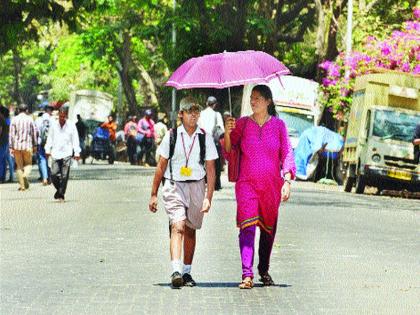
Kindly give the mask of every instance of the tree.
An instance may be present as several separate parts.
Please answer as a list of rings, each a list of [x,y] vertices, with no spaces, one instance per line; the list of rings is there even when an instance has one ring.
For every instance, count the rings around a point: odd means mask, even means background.
[[[161,32],[165,47],[164,56],[172,70],[187,59],[196,56],[213,53],[219,53],[225,50],[234,51],[252,49],[265,51],[283,60],[288,50],[298,43],[303,43],[305,36],[314,24],[315,7],[313,3],[306,1],[260,1],[254,0],[246,1],[240,0],[230,1],[224,0],[202,1],[184,1],[180,0],[175,15],[168,9],[161,25]],[[170,38],[172,23],[177,27],[177,36],[176,51],[173,50]],[[297,65],[296,71],[299,72],[301,65]]]
[[[39,26],[49,21],[53,21],[67,24],[74,30],[77,24],[77,14],[84,10],[92,10],[96,8],[96,1],[82,0],[62,1],[40,0],[33,0],[29,1],[23,0],[2,0],[0,3],[0,29],[0,55],[2,55],[20,46],[25,42],[31,40],[35,40],[39,38],[38,30]]]
[[[149,105],[157,106],[157,98],[154,83],[145,67],[150,66],[151,60],[150,53],[147,49],[147,39],[152,42],[156,22],[159,18],[160,8],[158,1],[148,0],[138,0],[134,1],[124,0],[117,0],[113,1],[109,0],[107,7],[103,10],[97,10],[94,14],[90,15],[91,22],[84,27],[82,35],[84,45],[86,50],[95,59],[105,58],[110,65],[112,65],[119,75],[127,102],[129,111],[136,114],[139,110],[138,99],[135,86],[142,85],[142,90]]]
[[[353,51],[348,61],[342,52],[335,61],[324,61],[319,67],[324,71],[325,75],[323,79],[324,105],[335,113],[341,112],[348,113],[350,108],[352,99],[351,95],[354,84],[355,78],[360,75],[374,71],[385,70],[397,71],[416,74],[420,74],[420,47],[418,43],[420,42],[420,9],[414,9],[414,20],[410,20],[403,23],[400,30],[396,30],[382,39],[371,36],[366,37],[364,42],[361,46],[358,51]],[[348,80],[344,75],[347,68],[350,72],[350,77]]]

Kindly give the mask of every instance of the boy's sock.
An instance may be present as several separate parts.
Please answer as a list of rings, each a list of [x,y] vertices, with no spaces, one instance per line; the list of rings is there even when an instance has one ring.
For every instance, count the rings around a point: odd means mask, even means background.
[[[182,270],[183,264],[181,260],[173,260],[171,261],[173,272],[180,272],[178,273],[182,274]]]
[[[184,263],[183,270],[183,274],[191,274],[191,269],[192,265],[185,265]]]

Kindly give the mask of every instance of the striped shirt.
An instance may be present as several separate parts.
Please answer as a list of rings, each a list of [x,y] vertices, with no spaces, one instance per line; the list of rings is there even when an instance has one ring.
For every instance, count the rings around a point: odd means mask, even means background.
[[[20,113],[20,114],[12,118],[9,134],[9,140],[10,148],[16,150],[29,150],[36,146],[37,142],[37,136],[38,132],[34,122],[32,118],[28,114],[24,113]]]

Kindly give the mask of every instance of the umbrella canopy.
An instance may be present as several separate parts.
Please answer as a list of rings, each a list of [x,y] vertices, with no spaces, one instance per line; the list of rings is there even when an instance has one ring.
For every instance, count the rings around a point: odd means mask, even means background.
[[[289,74],[290,72],[287,67],[278,60],[270,55],[260,51],[250,51],[227,52],[199,57],[190,59],[184,63],[174,72],[165,85],[179,89],[204,88],[213,88],[220,89],[247,84],[267,82],[274,77]]]

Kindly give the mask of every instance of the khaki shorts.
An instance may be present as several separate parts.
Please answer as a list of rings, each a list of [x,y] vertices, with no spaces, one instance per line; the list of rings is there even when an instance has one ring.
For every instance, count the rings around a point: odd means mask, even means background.
[[[17,170],[21,170],[26,166],[32,166],[32,152],[34,152],[30,149],[31,150],[14,150],[14,155],[16,163],[16,168]]]
[[[201,212],[203,202],[205,195],[205,181],[203,179],[195,182],[173,182],[173,185],[170,180],[166,180],[163,189],[162,199],[163,199],[164,206],[169,218],[170,224],[173,224],[185,220],[188,227],[195,229],[201,229],[204,213]]]

